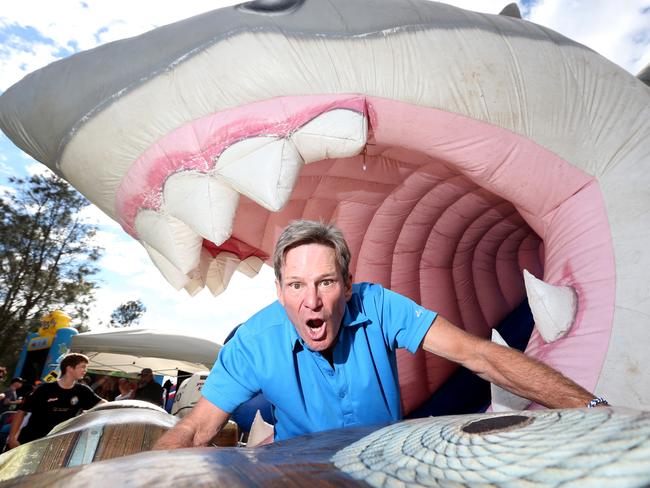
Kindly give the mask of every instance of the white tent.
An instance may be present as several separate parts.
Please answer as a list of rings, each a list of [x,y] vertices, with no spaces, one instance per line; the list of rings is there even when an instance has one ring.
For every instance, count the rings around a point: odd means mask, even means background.
[[[71,351],[86,354],[90,359],[89,369],[97,371],[119,371],[125,373],[138,373],[145,367],[151,368],[155,374],[175,376],[177,371],[196,372],[210,369],[215,361],[221,346],[215,342],[201,338],[173,332],[148,329],[124,329],[97,333],[89,332],[72,336]]]

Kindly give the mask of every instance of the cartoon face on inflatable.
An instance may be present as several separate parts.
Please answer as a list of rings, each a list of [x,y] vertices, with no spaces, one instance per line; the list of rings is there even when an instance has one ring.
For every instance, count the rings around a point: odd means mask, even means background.
[[[650,341],[650,254],[644,251],[650,236],[650,88],[590,50],[550,30],[514,17],[475,13],[432,2],[412,0],[258,1],[211,12],[67,58],[29,75],[0,97],[0,127],[18,146],[61,175],[142,243],[165,278],[174,286],[194,294],[206,285],[215,294],[223,290],[235,269],[253,275],[268,258],[282,226],[296,218],[334,220],[343,230],[351,246],[355,281],[376,281],[437,311],[472,332],[484,336],[528,296],[537,325],[526,351],[618,405],[650,406],[647,345]],[[399,366],[406,412],[418,405],[447,378],[454,367],[433,355],[400,355]]]

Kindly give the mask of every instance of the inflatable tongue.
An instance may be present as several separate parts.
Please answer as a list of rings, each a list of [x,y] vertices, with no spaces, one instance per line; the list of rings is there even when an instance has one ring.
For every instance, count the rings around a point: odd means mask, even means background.
[[[220,294],[236,270],[253,276],[268,258],[282,226],[296,218],[335,220],[351,244],[355,280],[376,281],[440,312],[473,333],[485,336],[527,297],[537,324],[525,351],[618,405],[650,408],[650,355],[650,254],[645,251],[650,234],[650,88],[594,52],[550,30],[509,15],[485,15],[423,0],[261,0],[211,12],[69,57],[29,75],[0,97],[0,126],[15,144],[69,181],[143,245],[167,281],[193,294],[205,287]],[[406,353],[398,359],[406,413],[417,407],[446,380],[455,367],[432,355]]]

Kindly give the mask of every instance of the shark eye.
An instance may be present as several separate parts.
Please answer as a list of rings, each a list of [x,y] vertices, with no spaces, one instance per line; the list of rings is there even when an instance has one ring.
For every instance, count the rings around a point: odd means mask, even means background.
[[[304,0],[255,0],[240,5],[238,8],[243,11],[262,14],[288,14],[300,7]]]

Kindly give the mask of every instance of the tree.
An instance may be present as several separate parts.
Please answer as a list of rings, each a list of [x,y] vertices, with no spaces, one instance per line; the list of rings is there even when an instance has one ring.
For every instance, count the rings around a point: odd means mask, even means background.
[[[36,175],[29,178],[9,178],[15,191],[4,196],[0,201],[0,364],[14,364],[27,334],[39,328],[41,317],[55,309],[62,309],[71,315],[78,326],[82,326],[88,315],[89,306],[93,302],[96,283],[90,279],[97,271],[96,264],[101,255],[101,249],[94,243],[95,227],[85,222],[79,212],[90,203],[63,180],[55,176],[44,176]]]
[[[138,323],[143,314],[146,312],[146,308],[140,299],[129,301],[118,306],[111,314],[110,327],[127,327]]]

